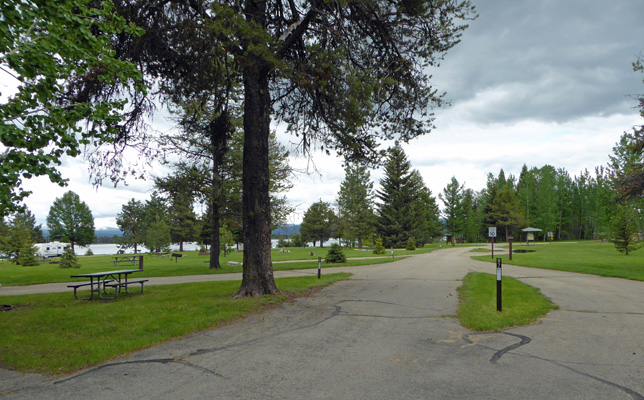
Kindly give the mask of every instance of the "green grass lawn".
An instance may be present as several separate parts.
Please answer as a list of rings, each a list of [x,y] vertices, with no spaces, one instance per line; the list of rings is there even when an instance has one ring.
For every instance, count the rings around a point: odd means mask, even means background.
[[[347,278],[351,274],[328,274],[319,280],[315,277],[285,278],[275,280],[282,293],[278,295],[234,300],[230,297],[239,289],[239,281],[207,282],[147,287],[143,295],[120,296],[115,300],[78,301],[70,299],[69,293],[63,293],[20,296],[11,296],[10,301],[15,310],[0,313],[0,330],[2,337],[0,344],[0,365],[14,370],[52,374],[68,373],[78,369],[99,364],[116,357],[198,331],[204,330],[282,302],[290,298],[307,294],[313,289]]]
[[[113,256],[105,255],[96,256],[78,256],[82,268],[63,269],[57,264],[51,264],[47,261],[38,266],[32,267],[24,267],[13,264],[7,261],[0,262],[0,285],[25,285],[58,282],[80,281],[84,279],[73,279],[69,276],[79,273],[88,273],[121,269],[138,269],[138,263],[134,266],[122,264],[115,268],[113,261]],[[438,245],[428,245],[413,251],[409,251],[402,249],[395,249],[394,254],[397,258],[392,260],[390,250],[384,255],[376,255],[369,251],[361,251],[354,249],[343,249],[348,259],[346,263],[328,264],[323,261],[330,247],[320,248],[289,248],[290,253],[280,253],[280,249],[272,249],[273,270],[288,270],[312,268],[317,268],[317,258],[322,256],[322,268],[342,266],[352,266],[376,264],[391,262],[402,256],[425,253],[438,249]],[[242,254],[232,253],[220,258],[222,269],[218,270],[212,270],[208,269],[209,256],[199,256],[197,252],[183,252],[183,257],[176,259],[167,256],[163,258],[148,254],[144,255],[144,270],[137,274],[137,278],[224,273],[242,273],[242,265],[229,265],[228,262],[242,262]],[[289,261],[305,260],[297,262]]]
[[[496,276],[491,274],[477,273],[470,273],[465,277],[463,285],[459,288],[460,300],[458,315],[460,323],[469,329],[476,331],[499,331],[516,326],[529,324],[536,322],[551,310],[558,308],[536,288],[509,277],[502,277],[502,312],[497,312],[496,293]]]
[[[606,242],[577,242],[558,243],[542,244],[527,246],[521,246],[513,245],[513,250],[534,250],[534,252],[514,254],[511,262],[507,251],[499,255],[504,264],[509,264],[530,267],[591,274],[608,277],[613,277],[644,281],[644,250],[635,251],[626,256],[616,250],[613,244]],[[474,259],[490,262],[496,262],[489,256],[475,256]]]

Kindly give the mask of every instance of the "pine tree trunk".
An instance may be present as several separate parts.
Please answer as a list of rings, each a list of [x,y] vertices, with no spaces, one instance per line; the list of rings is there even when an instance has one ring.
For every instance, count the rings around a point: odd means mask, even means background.
[[[271,255],[270,204],[269,191],[269,156],[270,110],[271,106],[269,90],[269,68],[265,61],[256,56],[254,62],[244,68],[244,134],[242,211],[244,235],[243,272],[242,284],[235,298],[250,296],[256,297],[267,294],[274,294],[278,292],[274,279]],[[247,1],[246,12],[260,20],[265,13],[266,2]]]
[[[224,110],[218,119],[211,132],[211,143],[213,151],[213,159],[211,205],[212,216],[211,227],[211,247],[209,269],[221,269],[220,258],[221,253],[220,232],[220,205],[223,201],[221,168],[223,164],[223,160],[226,149],[226,141],[229,134],[230,124],[228,114]]]
[[[183,252],[184,250],[183,251],[183,246],[184,242],[182,241],[180,241],[179,244],[179,252]]]
[[[209,269],[221,269],[220,260],[219,262],[220,254],[220,237],[219,214],[219,207],[216,198],[213,198],[213,200],[211,203],[212,216],[211,235],[211,243],[210,260]]]

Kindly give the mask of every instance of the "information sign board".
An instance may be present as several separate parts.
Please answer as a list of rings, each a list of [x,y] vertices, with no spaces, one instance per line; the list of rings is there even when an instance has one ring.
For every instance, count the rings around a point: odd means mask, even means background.
[[[496,227],[488,227],[488,231],[489,237],[493,238],[496,237]]]

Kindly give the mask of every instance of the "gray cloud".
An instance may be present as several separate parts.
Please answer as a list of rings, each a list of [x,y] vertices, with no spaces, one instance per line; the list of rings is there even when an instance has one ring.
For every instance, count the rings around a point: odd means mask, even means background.
[[[541,1],[497,1],[475,1],[480,16],[465,33],[460,44],[450,51],[442,65],[434,74],[434,82],[440,90],[446,90],[454,106],[461,105],[468,118],[484,123],[517,121],[523,119],[563,122],[590,115],[607,115],[632,112],[634,102],[629,96],[643,91],[642,75],[632,72],[631,64],[644,49],[644,26],[640,19],[644,12],[644,3],[639,0],[621,0],[616,2],[579,0]]]

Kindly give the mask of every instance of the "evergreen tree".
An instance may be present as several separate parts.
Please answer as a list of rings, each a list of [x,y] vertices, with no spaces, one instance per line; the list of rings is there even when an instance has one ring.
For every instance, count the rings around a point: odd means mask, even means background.
[[[25,207],[24,213],[17,213],[13,215],[9,222],[5,222],[4,217],[0,221],[0,253],[13,262],[19,263],[22,251],[27,247],[31,248],[35,242],[44,242],[43,234],[41,229],[41,225],[36,225],[35,216]]]
[[[40,224],[37,225],[35,216],[29,209],[25,207],[23,212],[17,213],[13,216],[12,223],[13,226],[21,226],[26,227],[29,231],[31,239],[33,243],[43,243],[45,240],[42,230],[42,225]]]
[[[496,221],[496,226],[504,229],[505,240],[507,240],[509,234],[521,225],[523,221],[523,218],[519,210],[519,201],[514,191],[510,186],[506,185],[499,190],[492,206],[492,216]]]
[[[116,222],[122,232],[122,236],[119,238],[117,243],[124,248],[133,248],[135,252],[138,252],[138,246],[144,244],[147,231],[147,227],[145,224],[145,207],[142,202],[134,199],[131,199],[128,203],[123,205],[120,213],[117,214],[116,218]]]
[[[439,197],[444,204],[443,217],[447,234],[451,234],[457,237],[462,236],[464,229],[464,221],[465,217],[463,205],[463,197],[464,185],[460,184],[456,178],[452,176],[450,183],[443,189],[443,193],[439,194]]]
[[[618,251],[627,255],[631,252],[641,247],[641,243],[632,236],[638,232],[637,216],[635,211],[631,205],[627,204],[618,204],[615,214],[612,220],[612,227],[614,236],[613,243]]]
[[[492,205],[496,197],[498,190],[498,181],[492,173],[488,173],[487,177],[486,188],[482,191],[481,202],[481,207],[483,208],[483,212],[485,216],[484,225],[487,227],[492,227],[496,226],[496,221],[492,215]],[[486,234],[487,237],[487,231]]]
[[[422,202],[424,215],[420,214],[419,218],[422,223],[422,233],[417,236],[421,245],[428,243],[435,239],[443,236],[444,232],[444,228],[443,224],[440,220],[440,210],[436,200],[429,188],[425,187],[421,192],[420,197],[420,201]]]
[[[17,265],[28,266],[35,266],[40,264],[40,263],[34,254],[37,252],[37,248],[34,246],[34,242],[28,237],[23,243],[17,261]]]
[[[413,237],[410,237],[407,242],[406,249],[407,250],[411,251],[416,250],[416,245],[414,240]]]
[[[329,203],[320,200],[310,206],[308,210],[305,213],[301,226],[300,233],[305,241],[312,241],[315,245],[319,240],[320,244],[320,247],[324,247],[323,243],[329,239],[333,232],[333,227],[336,217]]]
[[[374,254],[386,254],[386,250],[383,244],[383,240],[382,237],[379,236],[376,240],[376,242],[373,251]]]
[[[196,198],[196,185],[194,182],[199,180],[199,172],[194,168],[188,168],[182,171],[183,173],[163,178],[155,178],[154,182],[156,190],[160,193],[166,196],[166,201],[168,205],[167,220],[170,230],[172,243],[179,243],[179,251],[183,251],[183,242],[192,241],[196,239],[198,230],[198,220],[193,206]]]
[[[47,219],[50,239],[60,240],[69,242],[73,252],[75,244],[84,245],[91,244],[95,238],[94,220],[91,212],[86,203],[81,201],[78,195],[72,191],[68,191],[60,198],[57,197],[50,209]]]
[[[338,195],[338,215],[339,223],[342,228],[344,238],[352,241],[357,240],[358,247],[362,249],[363,239],[372,235],[375,231],[375,223],[376,219],[373,209],[373,201],[374,197],[373,188],[369,172],[365,166],[348,163],[345,169],[345,178],[341,185]]]
[[[66,246],[61,257],[59,267],[62,268],[80,268],[80,265],[73,249],[71,246]]]
[[[377,226],[379,235],[382,239],[385,247],[405,248],[409,236],[422,235],[424,240],[426,234],[422,231],[426,226],[426,217],[431,204],[423,202],[423,191],[425,187],[419,172],[411,169],[411,165],[401,146],[397,142],[394,147],[390,148],[384,168],[384,177],[380,181],[381,188],[375,193],[380,202],[378,210],[378,217]]]
[[[148,248],[150,252],[159,253],[169,251],[169,247],[172,241],[171,237],[170,228],[166,222],[161,216],[157,216],[155,221],[149,227],[147,231],[145,245]]]
[[[342,263],[346,262],[346,257],[341,246],[336,243],[333,243],[327,254],[325,258],[325,263]]]
[[[463,216],[462,231],[464,241],[472,243],[478,241],[481,230],[481,225],[482,219],[480,215],[478,204],[478,199],[476,193],[471,189],[464,190],[461,204]]]

